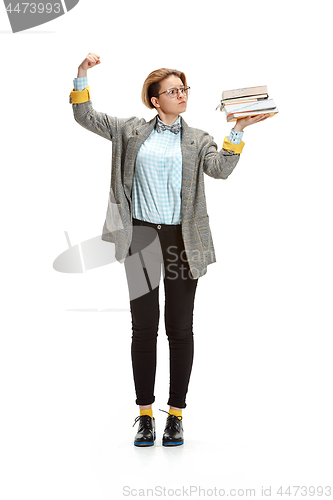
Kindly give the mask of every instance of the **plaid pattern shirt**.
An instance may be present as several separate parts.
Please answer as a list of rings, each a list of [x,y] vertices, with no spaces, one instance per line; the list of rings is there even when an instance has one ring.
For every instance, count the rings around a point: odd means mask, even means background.
[[[155,223],[170,224],[181,224],[181,195],[182,173],[181,133],[175,134],[168,130],[157,132],[155,127],[150,135],[141,146],[138,152],[136,159],[132,191],[133,217],[142,220]],[[180,123],[180,118],[179,116],[176,123]]]
[[[182,155],[181,150],[181,133],[175,134],[168,130],[157,132],[156,127],[139,149],[136,159],[133,181],[132,196],[133,218],[155,223],[168,224],[181,224]],[[88,85],[87,77],[74,78],[73,83],[75,91],[84,90]],[[244,132],[238,132],[232,129],[228,138],[229,142],[240,144]],[[179,117],[176,123],[181,123]]]

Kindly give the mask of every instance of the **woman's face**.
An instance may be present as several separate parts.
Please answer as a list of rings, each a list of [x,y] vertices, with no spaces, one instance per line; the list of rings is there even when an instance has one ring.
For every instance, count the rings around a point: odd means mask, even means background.
[[[186,111],[187,103],[188,96],[178,93],[176,97],[172,97],[165,91],[173,88],[178,89],[185,86],[184,85],[180,78],[174,75],[169,76],[160,82],[159,98],[152,98],[153,103],[157,109],[157,110],[162,112],[162,114],[167,115],[177,116],[182,112]]]

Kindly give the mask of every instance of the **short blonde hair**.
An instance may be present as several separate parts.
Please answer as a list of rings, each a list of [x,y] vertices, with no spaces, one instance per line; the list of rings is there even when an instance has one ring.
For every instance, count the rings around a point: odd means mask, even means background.
[[[143,102],[147,107],[151,109],[155,109],[155,107],[151,101],[151,97],[157,97],[160,89],[160,82],[169,76],[174,75],[180,78],[185,87],[187,86],[187,82],[186,77],[184,73],[174,69],[162,68],[150,73],[146,79],[143,85],[141,96]]]

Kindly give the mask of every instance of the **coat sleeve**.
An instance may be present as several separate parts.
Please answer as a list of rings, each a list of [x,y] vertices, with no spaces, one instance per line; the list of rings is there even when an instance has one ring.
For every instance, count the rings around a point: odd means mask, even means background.
[[[134,121],[139,119],[134,117],[128,118],[121,118],[113,117],[103,112],[99,112],[94,109],[90,96],[90,89],[88,85],[83,91],[78,91],[72,90],[70,96],[70,102],[72,105],[73,113],[75,121],[88,130],[97,134],[98,135],[111,141],[116,134],[118,129],[127,125],[134,125]]]
[[[208,133],[204,133],[200,143],[200,149],[199,154],[202,164],[204,173],[214,178],[221,179],[227,179],[230,174],[232,173],[238,162],[243,148],[245,144],[243,140],[239,146],[230,142],[226,136],[221,150],[219,152],[217,145],[213,139]]]

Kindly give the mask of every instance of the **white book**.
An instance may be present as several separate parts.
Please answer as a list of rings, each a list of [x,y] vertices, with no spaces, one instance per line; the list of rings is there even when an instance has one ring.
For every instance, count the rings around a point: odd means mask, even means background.
[[[223,109],[227,115],[237,113],[247,112],[250,111],[256,111],[272,109],[276,107],[275,103],[273,99],[265,99],[267,100],[241,104],[243,103],[235,104],[225,105]]]
[[[272,117],[278,113],[278,109],[276,108],[272,108],[274,109],[256,111],[238,112],[228,114],[226,118],[228,123],[229,122],[236,121],[237,119],[246,117],[250,116],[254,116],[262,114],[269,114],[271,118]]]

